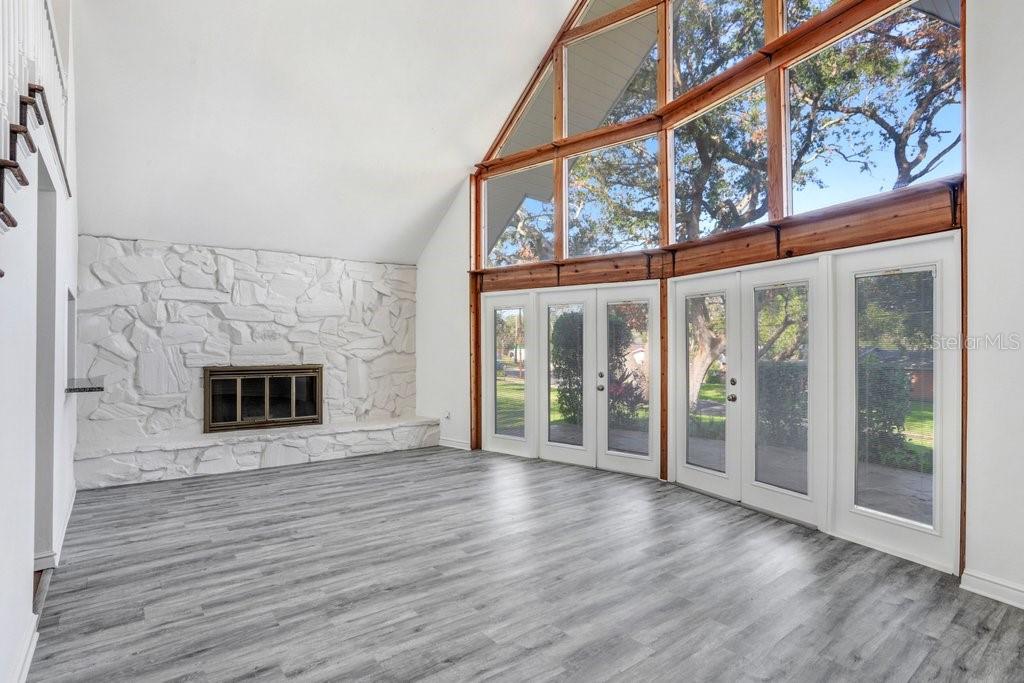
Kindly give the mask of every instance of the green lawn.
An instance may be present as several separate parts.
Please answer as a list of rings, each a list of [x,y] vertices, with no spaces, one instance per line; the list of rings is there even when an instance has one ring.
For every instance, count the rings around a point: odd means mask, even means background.
[[[498,377],[496,381],[496,417],[495,432],[501,434],[523,434],[525,427],[525,384],[523,380]]]

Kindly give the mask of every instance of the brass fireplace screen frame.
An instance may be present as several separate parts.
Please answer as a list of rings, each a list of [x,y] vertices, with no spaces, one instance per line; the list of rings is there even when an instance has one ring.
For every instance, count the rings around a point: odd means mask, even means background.
[[[323,365],[287,365],[283,366],[212,366],[203,368],[204,416],[204,433],[249,429],[282,427],[323,423]],[[213,420],[213,382],[228,382],[234,380],[235,420]],[[271,394],[270,383],[272,378],[291,378],[291,414],[286,417],[271,417]],[[243,417],[243,380],[264,379],[263,388],[263,415]],[[315,413],[297,415],[297,379],[311,378],[315,385]]]

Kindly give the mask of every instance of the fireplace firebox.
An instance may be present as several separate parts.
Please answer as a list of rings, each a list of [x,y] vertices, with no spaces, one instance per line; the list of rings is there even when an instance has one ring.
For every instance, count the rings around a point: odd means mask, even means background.
[[[213,366],[204,368],[204,429],[206,433],[246,429],[280,427],[322,423],[323,365],[294,365],[290,366]]]

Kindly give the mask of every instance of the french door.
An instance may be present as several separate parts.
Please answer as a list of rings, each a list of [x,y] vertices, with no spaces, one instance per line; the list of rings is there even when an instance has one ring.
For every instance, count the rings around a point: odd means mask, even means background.
[[[660,376],[658,341],[660,332],[659,285],[643,284],[625,286],[554,289],[484,297],[484,447],[490,450],[651,477],[659,476]]]
[[[482,364],[484,407],[482,414],[484,449],[528,457],[532,456],[533,420],[529,419],[534,410],[534,392],[530,390],[535,384],[533,354],[528,353],[535,343],[531,338],[537,335],[533,327],[534,303],[529,293],[486,296],[484,300],[482,323],[484,357]]]
[[[659,348],[660,302],[659,285],[643,285],[597,289],[597,301],[597,466],[602,469],[658,478],[660,470],[660,357]]]
[[[674,283],[676,374],[677,429],[675,433],[676,481],[811,525],[819,525],[824,514],[827,484],[822,405],[824,397],[824,301],[816,259],[683,279]]]
[[[954,574],[959,570],[961,384],[959,243],[957,237],[940,237],[840,254],[834,260],[837,317],[836,336],[836,477],[835,534]]]
[[[960,252],[958,235],[942,235],[840,251],[798,261],[678,279],[672,282],[671,448],[674,455],[674,479],[679,483],[821,528],[829,533],[949,572],[958,571],[960,492]]]

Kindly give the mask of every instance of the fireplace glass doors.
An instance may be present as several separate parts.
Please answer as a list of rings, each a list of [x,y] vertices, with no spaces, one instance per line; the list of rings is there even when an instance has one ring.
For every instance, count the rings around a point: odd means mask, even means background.
[[[322,423],[322,365],[298,365],[294,366],[210,367],[204,368],[204,432],[209,432]]]

